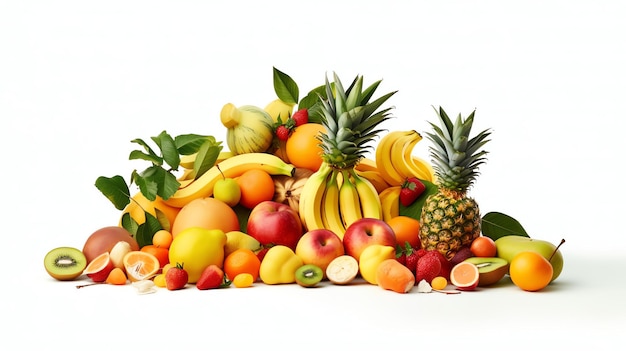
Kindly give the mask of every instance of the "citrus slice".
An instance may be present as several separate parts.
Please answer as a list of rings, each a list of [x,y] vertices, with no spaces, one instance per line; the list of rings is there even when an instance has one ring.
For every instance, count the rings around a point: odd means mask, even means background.
[[[450,276],[450,280],[453,285],[455,285],[458,290],[474,290],[478,284],[479,278],[479,272],[477,267],[473,263],[462,261],[454,266],[451,271]]]
[[[129,280],[133,282],[140,281],[152,278],[153,276],[157,274],[160,268],[160,263],[156,256],[150,253],[141,251],[131,251],[124,256],[123,263]]]
[[[109,252],[104,252],[96,257],[88,264],[83,272],[85,274],[91,279],[95,282],[104,282],[108,276],[111,271],[115,268],[112,260],[111,260]]]

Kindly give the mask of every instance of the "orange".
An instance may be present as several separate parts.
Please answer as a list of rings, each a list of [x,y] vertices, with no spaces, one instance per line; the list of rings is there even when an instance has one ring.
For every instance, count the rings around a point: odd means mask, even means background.
[[[320,146],[320,142],[317,137],[321,133],[325,133],[325,129],[323,125],[316,123],[306,123],[295,128],[289,137],[286,143],[286,153],[289,160],[295,167],[306,168],[316,172],[319,168],[322,162],[321,154],[322,150]]]
[[[376,279],[377,283],[381,288],[399,293],[406,293],[410,291],[415,284],[415,277],[409,268],[408,268],[395,259],[386,259],[377,266]]]
[[[156,256],[150,253],[142,251],[132,251],[125,255],[123,261],[129,280],[133,282],[152,278],[153,276],[157,274],[160,268],[160,263]]]
[[[152,242],[155,246],[167,249],[169,249],[170,246],[173,239],[172,233],[166,230],[158,230],[154,235],[152,239]]]
[[[240,187],[241,193],[240,204],[246,208],[251,209],[261,202],[273,199],[275,188],[274,182],[272,176],[268,173],[259,169],[250,169],[239,176],[236,180]]]
[[[452,284],[456,286],[460,290],[472,290],[476,288],[478,284],[479,279],[479,275],[478,268],[472,263],[466,261],[462,261],[453,267],[450,273],[450,280]]]
[[[552,279],[553,271],[553,267],[547,259],[541,255],[535,252],[526,251],[518,254],[511,260],[509,268],[509,275],[514,284],[520,288],[527,291],[538,291],[546,287]]]
[[[211,197],[201,198],[193,200],[181,208],[180,212],[177,216],[171,231],[173,238],[176,238],[177,234],[188,228],[194,227],[198,227],[211,230],[216,229],[221,229],[224,233],[235,230],[240,230],[239,220],[235,211],[228,205],[221,201]]]
[[[420,248],[421,244],[419,236],[420,226],[419,220],[406,216],[397,216],[388,220],[387,222],[394,231],[396,238],[397,245],[400,245],[401,247],[405,247],[405,242],[407,242],[414,248]]]
[[[240,274],[245,273],[251,274],[254,281],[258,280],[261,261],[258,257],[251,249],[241,248],[234,251],[224,259],[224,272],[228,278],[232,280]]]
[[[153,254],[157,259],[158,259],[160,267],[158,268],[163,268],[165,265],[169,263],[169,250],[165,248],[159,247],[155,245],[146,245],[139,250],[145,252]]]
[[[477,257],[496,257],[496,246],[494,240],[489,237],[484,236],[480,236],[473,240],[470,247],[470,251]]]

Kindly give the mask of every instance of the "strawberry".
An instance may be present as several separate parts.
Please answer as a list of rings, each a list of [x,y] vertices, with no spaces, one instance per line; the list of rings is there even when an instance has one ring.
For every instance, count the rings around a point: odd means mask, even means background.
[[[441,263],[438,258],[432,255],[424,255],[417,261],[416,278],[417,282],[424,280],[430,283],[436,276],[440,275],[441,267]]]
[[[400,201],[404,207],[409,206],[414,203],[417,199],[426,189],[424,184],[420,180],[415,177],[411,177],[406,179],[401,186]]]
[[[308,123],[309,118],[308,111],[305,107],[295,112],[291,118],[295,121],[295,125],[296,127],[306,123]]]
[[[199,279],[196,283],[197,289],[201,290],[205,290],[225,287],[230,285],[230,281],[226,277],[223,270],[219,266],[215,265],[208,265],[203,271]]]
[[[412,247],[407,241],[404,247],[398,245],[396,251],[396,259],[405,266],[415,275],[416,271],[417,263],[419,258],[418,254],[419,250]]]
[[[176,262],[176,266],[169,268],[166,273],[165,278],[166,282],[166,286],[168,290],[178,290],[184,288],[188,282],[188,272],[183,269],[183,264],[177,263]]]
[[[426,255],[435,257],[440,261],[441,265],[441,269],[439,275],[449,280],[450,276],[451,266],[451,264],[442,253],[437,250],[431,250],[426,253]]]
[[[287,141],[289,137],[290,133],[290,131],[288,127],[284,125],[281,125],[276,128],[276,132],[275,132],[278,139],[282,141]]]
[[[418,261],[419,261],[417,250],[412,249],[407,253],[406,260],[406,267],[409,268],[414,275],[416,275]]]

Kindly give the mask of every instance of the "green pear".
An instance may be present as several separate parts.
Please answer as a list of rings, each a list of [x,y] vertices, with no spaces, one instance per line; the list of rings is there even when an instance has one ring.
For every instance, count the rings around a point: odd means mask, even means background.
[[[549,260],[553,268],[553,276],[551,281],[553,281],[561,274],[563,267],[563,257],[557,246],[547,241],[535,239],[523,236],[513,235],[508,235],[497,239],[495,242],[497,250],[497,256],[506,260],[510,263],[513,258],[519,253],[525,251],[534,251]]]

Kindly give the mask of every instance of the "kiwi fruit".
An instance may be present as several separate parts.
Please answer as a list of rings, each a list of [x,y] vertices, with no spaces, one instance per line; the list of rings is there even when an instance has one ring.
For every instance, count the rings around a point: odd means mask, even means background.
[[[62,281],[74,280],[82,274],[87,265],[87,261],[86,257],[81,250],[71,247],[58,247],[48,252],[44,259],[44,266],[48,274],[55,279]]]
[[[295,273],[296,283],[304,287],[313,287],[317,285],[322,280],[324,276],[324,272],[319,266],[312,264],[305,264],[297,269]]]

